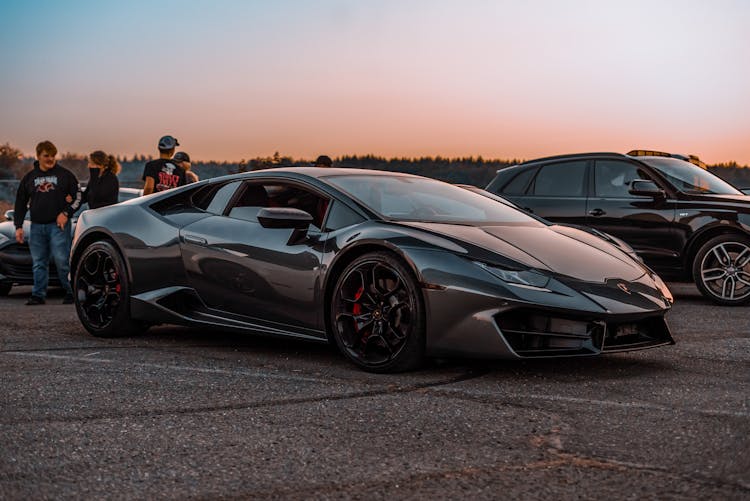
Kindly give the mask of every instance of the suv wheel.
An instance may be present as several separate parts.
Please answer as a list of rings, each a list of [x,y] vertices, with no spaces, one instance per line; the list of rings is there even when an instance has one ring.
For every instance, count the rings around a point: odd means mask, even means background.
[[[744,304],[750,301],[750,239],[740,235],[727,234],[718,236],[703,244],[696,255],[693,264],[693,277],[698,288],[702,294],[718,304],[731,306]]]

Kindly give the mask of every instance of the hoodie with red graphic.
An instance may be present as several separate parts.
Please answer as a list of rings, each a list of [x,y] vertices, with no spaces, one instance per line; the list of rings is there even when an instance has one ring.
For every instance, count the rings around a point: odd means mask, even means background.
[[[73,173],[56,163],[52,168],[46,171],[42,171],[38,162],[34,162],[34,168],[23,177],[17,191],[15,203],[14,223],[17,228],[21,228],[27,211],[27,205],[30,209],[31,223],[54,223],[61,212],[66,214],[70,218],[81,205],[81,192],[78,181]],[[67,202],[68,195],[73,202]]]

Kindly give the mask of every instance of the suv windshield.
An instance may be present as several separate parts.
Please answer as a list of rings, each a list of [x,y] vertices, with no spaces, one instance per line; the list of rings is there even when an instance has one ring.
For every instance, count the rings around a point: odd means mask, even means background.
[[[363,175],[341,175],[324,178],[331,184],[346,192],[374,211],[392,220],[446,223],[512,223],[541,224],[537,220],[510,206],[465,189],[439,181],[425,178],[405,176]]]
[[[714,194],[743,195],[743,193],[713,174],[689,162],[673,158],[650,157],[646,158],[641,157],[640,160],[656,169],[676,188],[684,193],[693,194]]]

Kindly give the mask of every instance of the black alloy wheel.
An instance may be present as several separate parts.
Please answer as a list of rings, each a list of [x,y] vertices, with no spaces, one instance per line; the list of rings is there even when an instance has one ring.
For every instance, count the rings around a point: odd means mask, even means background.
[[[693,275],[697,286],[702,294],[718,304],[731,306],[744,304],[750,301],[750,239],[740,235],[720,235],[706,242],[700,249],[696,255],[693,266]]]
[[[130,320],[128,285],[127,275],[123,259],[115,247],[109,241],[97,241],[85,248],[75,267],[72,284],[76,308],[80,321],[91,334],[101,337],[112,337],[130,335],[146,330],[142,323]]]
[[[12,288],[13,284],[9,282],[0,282],[0,296],[7,296],[10,292]]]
[[[331,323],[334,338],[339,348],[350,360],[363,369],[373,372],[397,372],[413,369],[421,365],[425,349],[425,329],[422,298],[415,279],[409,269],[393,254],[386,252],[375,252],[361,256],[348,265],[338,279],[331,303]]]

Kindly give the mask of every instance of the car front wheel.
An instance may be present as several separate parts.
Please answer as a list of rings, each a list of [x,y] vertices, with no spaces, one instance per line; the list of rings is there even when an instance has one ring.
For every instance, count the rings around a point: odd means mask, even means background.
[[[423,360],[425,349],[425,326],[421,293],[411,271],[394,255],[387,252],[372,252],[357,258],[347,266],[338,278],[331,303],[331,325],[336,343],[343,354],[354,363],[365,370],[373,372],[399,372],[417,368]]]
[[[718,304],[731,306],[745,304],[750,300],[750,239],[739,235],[720,235],[703,244],[696,255],[693,265],[693,274],[697,287],[703,295]]]
[[[10,292],[12,288],[13,284],[12,283],[4,282],[0,282],[0,296],[7,296]]]
[[[111,337],[131,335],[144,331],[147,325],[130,319],[129,302],[129,285],[124,261],[113,244],[107,241],[96,241],[85,248],[75,267],[72,284],[74,291],[76,309],[80,320],[84,327],[92,334],[99,337]]]

